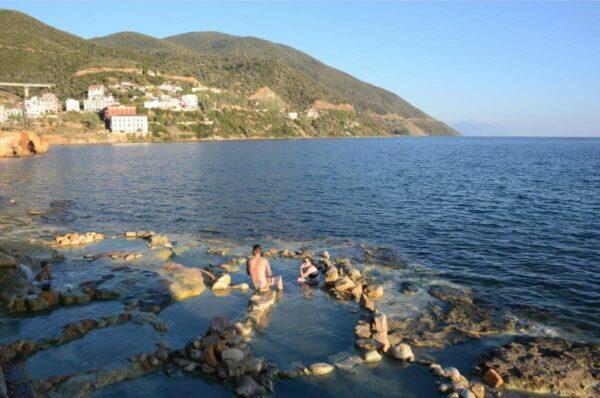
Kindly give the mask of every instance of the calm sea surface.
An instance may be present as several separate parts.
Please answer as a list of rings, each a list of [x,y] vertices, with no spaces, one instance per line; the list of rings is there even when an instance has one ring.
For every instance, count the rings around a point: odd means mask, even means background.
[[[253,242],[261,239],[344,241],[367,245],[397,261],[421,264],[436,271],[440,277],[471,287],[480,298],[520,316],[584,340],[600,340],[600,139],[429,138],[425,139],[337,139],[194,143],[155,145],[90,146],[54,147],[46,157],[0,161],[0,189],[3,223],[10,224],[12,214],[27,208],[46,208],[52,200],[72,200],[61,216],[44,221],[68,230],[110,232],[131,229],[154,229],[161,232]],[[18,228],[18,222],[4,226],[1,233],[7,235]],[[7,205],[7,198],[18,198],[17,206]]]

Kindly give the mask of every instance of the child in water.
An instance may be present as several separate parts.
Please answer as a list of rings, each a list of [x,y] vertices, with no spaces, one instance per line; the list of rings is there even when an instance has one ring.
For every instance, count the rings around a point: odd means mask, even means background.
[[[297,279],[298,283],[318,284],[318,276],[319,272],[315,265],[314,265],[309,257],[305,257],[300,267],[300,277]]]

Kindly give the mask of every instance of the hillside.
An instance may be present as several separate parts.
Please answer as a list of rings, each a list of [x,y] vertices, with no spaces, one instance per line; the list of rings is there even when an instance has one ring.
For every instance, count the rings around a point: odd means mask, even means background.
[[[251,37],[241,37],[212,32],[193,32],[161,39],[133,32],[123,32],[89,40],[56,29],[19,12],[0,9],[0,81],[42,81],[56,84],[59,95],[81,97],[87,85],[98,79],[103,83],[110,74],[75,76],[75,72],[85,68],[98,67],[133,68],[158,71],[164,74],[194,77],[207,86],[222,88],[241,98],[248,98],[262,88],[267,87],[275,93],[290,110],[301,111],[313,106],[319,100],[334,104],[350,103],[357,111],[357,124],[376,114],[371,130],[381,129],[390,133],[403,134],[456,135],[456,131],[429,116],[393,93],[361,81],[345,73],[330,67],[304,53],[287,46]]]

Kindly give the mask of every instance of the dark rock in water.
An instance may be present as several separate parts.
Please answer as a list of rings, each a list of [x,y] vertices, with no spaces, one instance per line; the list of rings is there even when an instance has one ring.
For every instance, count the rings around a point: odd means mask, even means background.
[[[6,385],[4,377],[4,372],[1,365],[0,366],[0,398],[7,398],[8,394]]]
[[[243,397],[251,397],[264,395],[267,393],[266,389],[255,381],[252,377],[248,376],[244,376],[235,391],[236,395]]]
[[[416,317],[399,320],[389,320],[389,335],[399,338],[413,346],[444,347],[450,344],[455,344],[487,335],[514,331],[514,321],[501,314],[494,312],[475,301],[471,294],[463,290],[444,285],[434,285],[429,289],[429,293],[440,301],[439,305],[434,303],[425,311],[421,313]]]
[[[583,397],[592,397],[598,394],[596,387],[600,381],[600,344],[590,344],[567,341],[559,338],[543,338],[519,337],[509,344],[495,348],[483,354],[479,363],[479,369],[493,369],[499,373],[508,388],[524,390],[531,392]]]
[[[402,282],[399,287],[399,291],[406,295],[407,295],[411,296],[416,294],[419,290],[418,286],[411,282]]]

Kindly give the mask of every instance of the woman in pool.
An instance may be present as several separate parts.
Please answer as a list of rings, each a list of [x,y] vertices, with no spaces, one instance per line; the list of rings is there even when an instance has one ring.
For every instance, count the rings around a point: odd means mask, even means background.
[[[318,284],[318,278],[319,272],[315,265],[314,265],[309,257],[305,257],[301,265],[300,270],[300,276],[297,280],[299,283]]]

